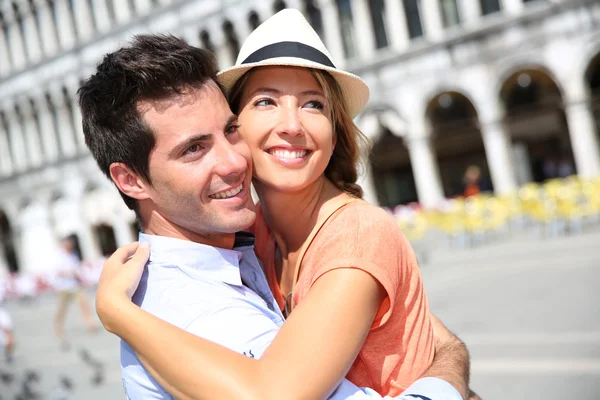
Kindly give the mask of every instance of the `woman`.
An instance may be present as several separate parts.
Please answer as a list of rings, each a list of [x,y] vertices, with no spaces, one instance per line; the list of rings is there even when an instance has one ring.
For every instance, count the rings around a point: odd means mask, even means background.
[[[254,393],[260,385],[283,385],[294,388],[310,382],[310,398],[326,398],[345,374],[356,385],[372,387],[383,395],[397,395],[427,369],[433,357],[433,338],[430,317],[416,261],[410,246],[390,216],[360,199],[362,192],[356,182],[361,134],[351,121],[367,103],[368,89],[365,83],[354,75],[336,70],[318,36],[298,11],[284,10],[265,22],[249,36],[241,50],[237,65],[221,73],[219,80],[230,93],[232,109],[239,114],[240,132],[251,149],[255,167],[254,183],[262,204],[256,225],[257,251],[262,258],[274,292],[283,308],[295,309],[261,360],[250,360],[179,330],[142,312],[129,309],[121,317],[118,308],[99,307],[101,320],[111,320],[111,330],[132,344],[150,371],[173,392],[185,398],[210,397],[210,393],[201,393],[208,379],[203,370],[221,371],[223,390],[233,397],[246,393]],[[167,340],[174,345],[166,351],[159,345]],[[306,362],[307,353],[319,354],[310,363]],[[323,312],[322,304],[327,304],[328,312]]]

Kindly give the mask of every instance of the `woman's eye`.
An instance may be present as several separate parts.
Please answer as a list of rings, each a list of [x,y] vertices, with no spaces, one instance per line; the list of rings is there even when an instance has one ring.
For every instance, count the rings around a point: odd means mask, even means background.
[[[257,106],[265,106],[274,104],[273,100],[272,99],[264,98],[265,99],[260,99],[255,102],[254,105]]]
[[[311,101],[306,104],[306,107],[311,108],[313,108],[318,110],[322,110],[326,107],[325,106],[322,102],[315,100],[313,101]]]

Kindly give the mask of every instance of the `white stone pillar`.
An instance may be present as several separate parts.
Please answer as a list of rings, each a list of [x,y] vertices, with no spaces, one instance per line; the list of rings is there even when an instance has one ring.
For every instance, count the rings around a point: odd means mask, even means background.
[[[25,47],[18,21],[17,22],[18,17],[15,11],[11,6],[6,9],[9,13],[8,18],[8,31],[9,47],[13,68],[17,70],[23,68],[26,63]]]
[[[85,193],[77,193],[73,200],[73,204],[74,208],[71,212],[75,215],[74,222],[74,230],[78,237],[82,254],[81,253],[82,260],[94,260],[101,256],[100,250],[96,242],[95,235],[91,226],[85,215],[84,209]]]
[[[439,0],[422,0],[421,3],[423,7],[421,11],[421,16],[423,20],[424,36],[429,40],[436,41],[442,38],[443,34],[443,23]]]
[[[600,177],[600,150],[594,117],[592,112],[587,100],[569,102],[566,104],[565,111],[568,127],[578,175],[587,178]]]
[[[76,26],[77,35],[80,41],[86,40],[90,38],[94,33],[94,22],[92,16],[92,12],[90,8],[90,4],[87,0],[82,1],[73,1],[73,8],[74,18]]]
[[[341,27],[340,27],[338,10],[334,0],[319,0],[317,5],[320,10],[321,14],[323,28],[324,40],[327,48],[334,59],[332,60],[337,68],[343,68],[345,63],[344,49],[341,34]]]
[[[232,57],[227,41],[221,26],[215,24],[211,24],[208,31],[210,35],[211,40],[214,46],[215,53],[218,63],[219,69],[227,68],[234,65],[235,61]]]
[[[112,4],[115,15],[115,18],[118,23],[123,24],[127,22],[131,19],[131,11],[129,7],[128,1],[120,0],[107,0],[112,2]]]
[[[58,139],[58,133],[56,132],[55,111],[51,97],[41,94],[35,100],[37,104],[37,108],[39,113],[40,126],[42,130],[41,132],[42,146],[44,157],[44,159],[48,162],[56,161],[60,153]]]
[[[444,198],[442,186],[439,172],[439,168],[431,140],[428,136],[415,136],[405,137],[405,142],[409,150],[410,160],[420,204],[426,208],[436,207]]]
[[[100,32],[107,32],[111,27],[111,20],[107,5],[107,1],[113,1],[111,0],[92,0],[92,12],[94,17],[96,29]]]
[[[0,119],[0,176],[10,176],[13,172],[13,158],[11,154],[12,150],[10,147],[9,142],[8,133],[4,126],[4,122]]]
[[[502,10],[508,14],[512,15],[516,15],[522,12],[524,6],[523,4],[523,0],[501,0],[500,2],[501,6],[501,10]]]
[[[37,29],[36,17],[27,3],[23,3],[21,6],[21,12],[23,16],[23,20],[27,55],[28,58],[31,63],[37,63],[41,59],[42,53],[42,44],[40,43],[39,36]]]
[[[122,217],[113,219],[112,227],[114,231],[117,246],[121,247],[130,243],[138,239],[134,236],[128,220]]]
[[[29,205],[21,212],[21,272],[29,274],[37,274],[51,272],[55,265],[58,246],[51,223],[49,209],[47,203],[36,199],[36,202]]]
[[[517,182],[511,150],[511,141],[509,135],[500,119],[493,120],[481,123],[481,132],[486,154],[488,164],[495,194],[502,195],[506,195],[514,193],[517,189]]]
[[[7,38],[5,35],[4,26],[7,22],[3,20],[4,21],[0,21],[0,60],[2,60],[0,63],[0,77],[8,76],[11,71],[11,66],[9,60],[10,60],[10,56]]]
[[[14,170],[18,172],[24,171],[28,165],[28,157],[24,141],[23,132],[20,119],[14,105],[5,108],[6,112],[6,117],[8,125],[8,133],[11,150],[13,156]]]
[[[150,0],[134,0],[134,4],[136,13],[139,15],[144,15],[148,13],[149,13],[152,8],[152,1]]]
[[[58,24],[59,41],[62,49],[65,50],[72,48],[76,42],[76,38],[73,23],[73,18],[69,4],[68,5],[69,0],[55,0],[55,8]]]
[[[69,100],[61,90],[56,90],[52,95],[53,99],[52,99],[56,109],[58,121],[57,125],[61,151],[62,155],[69,157],[74,155],[76,151],[75,135],[72,118],[71,117]]]
[[[37,0],[36,6],[38,17],[39,28],[40,30],[43,48],[45,56],[52,56],[58,51],[58,37],[51,7],[47,0]]]
[[[31,102],[27,99],[20,104],[22,118],[23,120],[23,128],[24,138],[31,167],[37,167],[41,165],[43,161],[41,150],[40,135],[38,131],[38,125],[35,118],[35,114],[36,110],[33,109]]]
[[[410,41],[406,16],[405,12],[402,8],[403,4],[402,0],[385,0],[385,14],[386,30],[388,33],[388,40],[392,49],[399,51],[406,49]]]
[[[376,46],[375,35],[372,22],[370,9],[367,0],[351,0],[352,15],[353,19],[354,35],[359,56],[365,58],[373,56]]]
[[[477,23],[481,19],[482,13],[481,4],[479,0],[475,1],[471,0],[458,0],[457,5],[459,16],[460,21],[462,25],[472,25]]]

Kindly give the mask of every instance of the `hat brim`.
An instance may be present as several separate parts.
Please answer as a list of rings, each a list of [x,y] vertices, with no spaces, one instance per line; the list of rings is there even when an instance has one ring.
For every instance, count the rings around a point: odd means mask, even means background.
[[[231,67],[219,72],[217,76],[218,81],[225,89],[228,94],[237,81],[247,72],[253,68],[268,66],[285,66],[309,68],[322,70],[330,73],[337,82],[340,87],[343,97],[346,103],[348,113],[351,118],[355,118],[364,108],[368,101],[370,92],[367,84],[359,77],[351,73],[328,67],[318,63],[292,57],[279,57],[258,62],[240,65]]]

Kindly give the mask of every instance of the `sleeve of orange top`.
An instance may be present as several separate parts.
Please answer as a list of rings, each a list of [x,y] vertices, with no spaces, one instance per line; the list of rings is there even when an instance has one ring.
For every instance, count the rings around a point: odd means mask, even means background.
[[[344,208],[323,228],[311,246],[310,257],[305,257],[303,267],[311,274],[310,287],[318,279],[329,271],[340,268],[357,268],[368,273],[381,284],[387,294],[375,318],[374,327],[382,326],[389,319],[395,304],[397,292],[406,280],[413,262],[417,263],[410,245],[391,216],[379,208],[372,206],[359,205]]]

